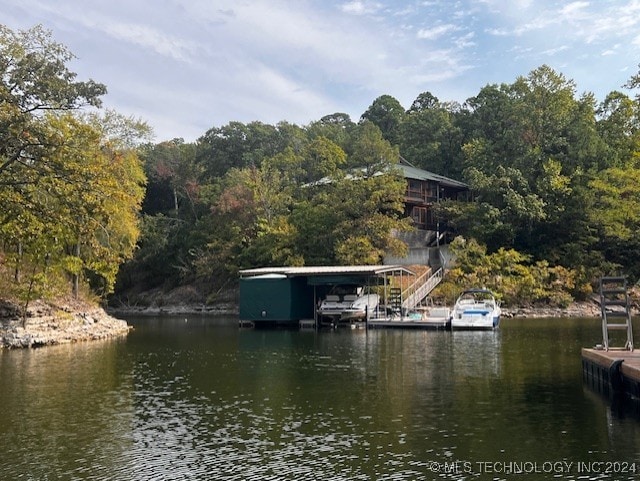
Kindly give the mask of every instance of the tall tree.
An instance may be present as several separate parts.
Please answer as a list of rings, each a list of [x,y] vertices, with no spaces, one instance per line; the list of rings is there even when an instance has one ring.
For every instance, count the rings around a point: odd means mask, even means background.
[[[306,130],[309,136],[313,138],[320,136],[327,138],[339,146],[345,151],[348,147],[348,143],[351,133],[357,124],[353,122],[348,114],[344,113],[336,113],[324,116],[318,121],[312,122],[307,126]]]
[[[453,110],[459,106],[441,104],[438,99],[429,92],[424,92],[417,97],[408,111],[401,128],[400,149],[402,156],[415,165],[438,174],[456,178],[461,174],[461,163],[460,154],[462,143],[462,133],[455,123]]]
[[[389,95],[382,95],[375,100],[362,115],[360,121],[361,124],[367,121],[371,122],[379,128],[384,138],[393,145],[397,145],[400,139],[400,133],[402,124],[405,118],[405,110],[397,99]]]
[[[100,96],[106,92],[106,87],[92,81],[78,82],[75,75],[65,64],[74,57],[65,47],[51,40],[51,34],[40,26],[16,33],[0,25],[0,98],[0,197],[4,206],[0,211],[0,241],[9,254],[5,259],[16,267],[17,275],[20,266],[29,264],[31,275],[27,296],[32,296],[36,273],[39,284],[53,284],[52,277],[64,271],[72,275],[74,292],[77,292],[80,275],[86,272],[99,279],[104,293],[112,289],[119,264],[132,254],[138,234],[137,215],[142,200],[144,179],[138,157],[127,146],[128,140],[111,130],[106,120],[99,129],[96,118],[83,117],[79,112],[82,107],[100,105]],[[16,275],[17,289],[21,289],[20,276]],[[142,123],[128,130],[144,129]]]
[[[0,184],[9,189],[20,183],[26,170],[35,170],[41,167],[46,168],[47,150],[51,144],[43,116],[43,112],[58,112],[75,110],[88,105],[101,106],[100,96],[106,93],[106,87],[91,80],[82,82],[75,80],[76,74],[68,69],[66,65],[73,57],[66,47],[52,40],[51,33],[40,26],[24,31],[15,32],[0,24],[0,176]]]
[[[154,145],[145,145],[140,151],[145,164],[145,170],[150,182],[150,194],[146,200],[145,213],[163,212],[185,220],[195,220],[198,216],[198,197],[201,186],[203,170],[202,166],[196,163],[196,146],[190,143],[186,143],[181,139],[174,139]]]

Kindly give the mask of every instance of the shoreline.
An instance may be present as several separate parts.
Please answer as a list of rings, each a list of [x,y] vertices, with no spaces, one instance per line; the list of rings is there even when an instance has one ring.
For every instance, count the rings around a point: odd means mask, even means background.
[[[238,305],[234,303],[221,303],[215,305],[193,304],[179,304],[158,306],[112,307],[107,308],[108,313],[115,316],[119,315],[132,316],[130,315],[151,316],[196,315],[238,315],[239,311]],[[576,302],[565,308],[544,306],[530,307],[502,307],[502,314],[503,318],[566,318],[571,317],[600,318],[600,308],[595,302]]]
[[[5,300],[0,300],[0,349],[31,348],[54,345],[107,339],[126,336],[132,328],[127,322],[110,315],[101,307],[85,302],[73,299],[64,299],[54,304],[37,300],[32,302],[27,309],[27,318],[24,326],[18,306]]]
[[[29,307],[26,327],[23,327],[18,308],[15,304],[0,300],[0,349],[28,348],[105,339],[125,336],[134,328],[118,316],[142,316],[223,315],[238,316],[238,307],[234,302],[220,303],[215,305],[195,304],[181,304],[144,307],[106,308],[73,299],[65,299],[55,304],[34,300]],[[543,306],[533,307],[504,307],[501,314],[505,319],[520,318],[534,319],[539,318],[600,318],[600,308],[595,302],[581,302],[572,304],[565,308]]]

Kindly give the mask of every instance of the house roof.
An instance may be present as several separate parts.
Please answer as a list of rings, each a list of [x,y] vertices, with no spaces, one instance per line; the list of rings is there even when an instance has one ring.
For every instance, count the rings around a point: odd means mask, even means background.
[[[462,182],[458,181],[415,167],[403,158],[402,157],[397,166],[403,173],[404,178],[419,180],[427,180],[437,182],[445,186],[462,190],[470,189],[468,185]]]
[[[414,166],[403,158],[400,156],[400,161],[393,167],[400,170],[405,179],[411,179],[436,182],[447,187],[463,191],[466,190],[470,190],[468,184],[437,174],[418,168]],[[330,178],[326,177],[303,186],[304,187],[329,184],[333,181]],[[355,177],[353,175],[347,174],[346,178],[350,179]],[[360,170],[365,172],[365,168],[357,168],[352,171]],[[382,175],[384,172],[378,172],[373,175],[375,176]]]

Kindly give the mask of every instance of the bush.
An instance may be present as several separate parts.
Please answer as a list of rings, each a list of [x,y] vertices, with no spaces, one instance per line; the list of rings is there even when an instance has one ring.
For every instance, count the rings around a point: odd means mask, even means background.
[[[562,307],[567,307],[574,299],[574,293],[585,291],[584,282],[578,280],[582,278],[577,271],[560,266],[551,266],[545,261],[531,263],[530,257],[511,249],[501,249],[489,255],[486,248],[473,239],[467,240],[459,236],[451,243],[450,248],[455,260],[453,268],[449,270],[434,297],[443,298],[452,303],[461,291],[473,287],[482,287],[490,289],[504,304],[522,306],[540,304]]]

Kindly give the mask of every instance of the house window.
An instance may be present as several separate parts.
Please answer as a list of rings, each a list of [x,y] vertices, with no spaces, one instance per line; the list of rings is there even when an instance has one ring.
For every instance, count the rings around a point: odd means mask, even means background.
[[[411,212],[411,216],[414,222],[420,226],[426,225],[427,213],[427,208],[425,207],[414,206]]]
[[[409,179],[407,185],[407,191],[406,195],[408,198],[424,200],[423,183],[417,180]]]

